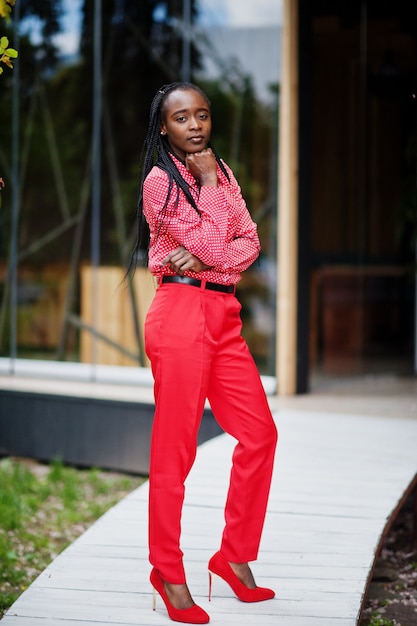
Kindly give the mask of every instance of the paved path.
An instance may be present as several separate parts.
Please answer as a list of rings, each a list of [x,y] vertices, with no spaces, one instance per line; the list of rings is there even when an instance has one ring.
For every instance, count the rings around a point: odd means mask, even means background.
[[[385,417],[348,413],[349,404],[332,411],[297,409],[297,403],[277,402],[274,412],[280,433],[272,491],[259,560],[252,565],[258,584],[275,588],[278,596],[272,601],[250,605],[240,603],[222,580],[215,578],[212,603],[207,600],[207,560],[218,548],[223,522],[223,505],[226,493],[233,440],[225,434],[202,445],[188,482],[183,524],[183,546],[189,584],[194,597],[211,615],[211,623],[220,625],[293,626],[355,626],[364,591],[377,548],[386,523],[417,471],[417,420],[399,416]],[[77,626],[112,625],[162,626],[171,623],[159,597],[153,613],[146,544],[147,488],[145,483],[107,513],[55,560],[23,594],[3,618],[3,626]]]

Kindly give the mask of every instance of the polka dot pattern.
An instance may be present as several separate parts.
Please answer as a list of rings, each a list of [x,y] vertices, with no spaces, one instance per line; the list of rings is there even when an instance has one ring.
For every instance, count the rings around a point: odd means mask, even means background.
[[[160,279],[164,275],[176,275],[169,267],[162,266],[163,259],[178,246],[182,246],[206,264],[210,265],[210,269],[197,273],[188,270],[185,275],[223,284],[235,284],[241,279],[241,272],[248,268],[259,255],[260,247],[256,224],[252,220],[238,184],[230,169],[226,166],[230,179],[230,183],[218,165],[218,187],[198,186],[194,178],[182,163],[175,159],[176,166],[187,183],[196,202],[198,213],[189,203],[182,191],[178,191],[175,185],[170,194],[168,205],[164,207],[169,187],[168,174],[155,166],[146,178],[143,191],[144,213],[149,225],[151,235],[149,257],[149,270]]]

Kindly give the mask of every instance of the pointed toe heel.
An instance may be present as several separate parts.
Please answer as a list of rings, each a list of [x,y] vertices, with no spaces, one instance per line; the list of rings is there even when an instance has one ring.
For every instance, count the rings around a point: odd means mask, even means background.
[[[253,589],[246,587],[239,579],[227,561],[219,551],[210,560],[208,565],[209,575],[209,601],[211,601],[212,594],[213,574],[215,574],[224,580],[231,588],[239,600],[243,602],[258,602],[268,600],[274,598],[275,592],[270,588],[257,587]]]
[[[153,610],[156,610],[156,592],[158,592],[164,603],[169,616],[172,621],[191,624],[207,624],[210,620],[209,615],[200,606],[196,605],[186,609],[178,609],[173,606],[167,596],[162,579],[160,576],[159,571],[153,568],[150,575],[150,581],[153,588]]]

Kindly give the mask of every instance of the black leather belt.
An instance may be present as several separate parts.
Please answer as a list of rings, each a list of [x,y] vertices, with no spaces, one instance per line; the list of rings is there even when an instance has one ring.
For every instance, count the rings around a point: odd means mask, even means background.
[[[193,286],[201,288],[203,281],[191,277],[183,276],[164,276],[162,279],[162,284],[175,283]],[[223,293],[234,294],[235,292],[235,285],[224,285],[212,282],[204,282],[204,289],[214,291],[218,291]]]

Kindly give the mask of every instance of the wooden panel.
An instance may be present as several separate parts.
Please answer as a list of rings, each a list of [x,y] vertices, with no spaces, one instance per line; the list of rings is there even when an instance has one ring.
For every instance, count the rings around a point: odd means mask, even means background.
[[[120,294],[120,283],[123,276],[119,267],[103,267],[96,270],[88,265],[81,268],[81,316],[83,321],[115,342],[121,343],[122,323],[122,298]],[[123,358],[119,352],[114,348],[101,341],[94,339],[89,331],[82,331],[81,335],[80,358],[81,362],[90,362],[103,364],[120,365]]]
[[[84,266],[81,270],[81,317],[83,322],[96,328],[99,333],[133,354],[139,354],[139,346],[136,337],[131,294],[128,284],[124,280],[124,270],[119,267],[101,267],[95,270],[89,266]],[[81,334],[80,358],[81,362],[91,362],[110,365],[137,365],[139,360],[124,354],[114,346],[100,339],[94,340],[90,331],[84,330]],[[146,314],[155,292],[156,285],[155,280],[146,269],[138,268],[135,273],[133,285],[134,295],[138,311],[138,321],[141,345],[143,346],[143,330]],[[141,365],[148,365],[146,358]]]
[[[142,346],[144,342],[144,324],[147,312],[154,296],[156,288],[156,280],[146,268],[137,268],[134,277],[134,295],[139,318],[138,318],[140,329]],[[134,325],[132,303],[128,288],[124,289],[124,302],[123,306],[124,316],[123,324],[124,330],[124,341],[126,346],[135,346],[136,338],[134,330]],[[144,355],[144,360],[143,365],[148,366],[150,365],[148,358]]]
[[[56,263],[38,267],[21,264],[18,269],[18,284],[17,337],[18,349],[23,348],[35,349],[39,351],[50,351],[58,346],[63,318],[69,271],[68,264]],[[5,264],[0,263],[0,282],[6,282],[7,270]]]

